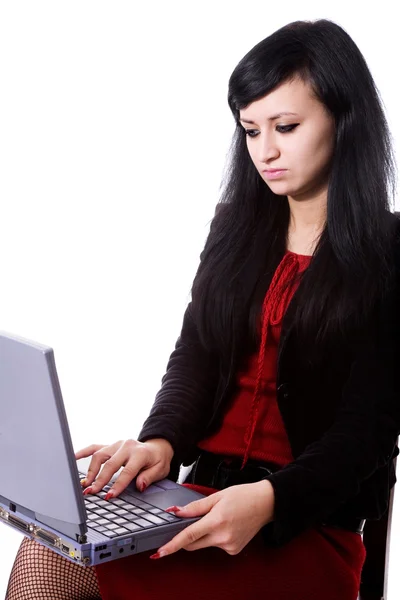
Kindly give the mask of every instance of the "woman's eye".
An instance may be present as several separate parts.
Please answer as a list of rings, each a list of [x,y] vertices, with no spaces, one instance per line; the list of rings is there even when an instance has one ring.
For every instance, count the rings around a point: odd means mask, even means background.
[[[295,129],[299,124],[292,124],[290,125],[285,125],[287,126],[280,125],[276,125],[276,130],[280,133],[286,133],[291,131]],[[259,134],[257,130],[252,130],[248,129],[246,130],[245,131],[246,135],[252,138]]]
[[[285,133],[293,130],[299,125],[297,124],[290,124],[292,125],[283,126],[277,125],[276,129],[281,133]]]

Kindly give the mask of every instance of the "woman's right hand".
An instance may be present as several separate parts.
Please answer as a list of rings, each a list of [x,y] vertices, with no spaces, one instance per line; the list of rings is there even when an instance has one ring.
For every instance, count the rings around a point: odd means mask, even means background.
[[[109,482],[111,478],[122,466],[124,467],[112,486],[113,497],[118,496],[136,476],[136,488],[142,492],[153,482],[161,480],[169,474],[170,466],[174,451],[170,443],[162,438],[154,438],[143,443],[132,439],[117,442],[111,445],[99,445],[93,444],[75,453],[76,460],[87,457],[92,456],[86,478],[82,483],[86,493],[97,493]],[[104,465],[99,475],[100,468]]]

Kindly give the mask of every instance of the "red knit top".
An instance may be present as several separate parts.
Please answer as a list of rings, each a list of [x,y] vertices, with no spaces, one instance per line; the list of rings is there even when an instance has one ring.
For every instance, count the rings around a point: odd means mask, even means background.
[[[261,327],[261,341],[259,351],[244,358],[236,375],[237,391],[233,394],[228,408],[225,412],[221,426],[216,433],[200,441],[197,445],[201,449],[217,454],[243,457],[242,468],[249,458],[274,463],[282,467],[293,461],[290,445],[276,399],[277,352],[283,316],[300,280],[290,283],[297,274],[303,272],[309,264],[311,256],[301,255],[287,251],[277,268],[265,297],[262,310]]]

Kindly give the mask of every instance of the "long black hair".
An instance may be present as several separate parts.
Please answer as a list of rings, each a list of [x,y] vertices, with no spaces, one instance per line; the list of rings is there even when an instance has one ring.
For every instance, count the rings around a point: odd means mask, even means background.
[[[362,322],[390,284],[392,274],[391,257],[393,220],[390,215],[396,190],[396,167],[390,134],[378,92],[365,60],[357,46],[343,28],[328,19],[312,21],[296,21],[281,28],[252,48],[236,66],[229,79],[228,102],[236,123],[221,194],[192,287],[192,308],[201,342],[205,347],[228,359],[234,343],[248,350],[255,349],[260,340],[259,318],[265,293],[274,271],[285,253],[290,212],[287,197],[276,195],[263,181],[248,153],[245,132],[239,121],[239,110],[267,94],[280,84],[298,77],[310,85],[313,92],[335,120],[335,144],[329,174],[326,222],[309,267],[303,276],[296,294],[297,307],[293,322],[300,335],[311,338],[315,349],[334,333],[345,332],[349,323]]]

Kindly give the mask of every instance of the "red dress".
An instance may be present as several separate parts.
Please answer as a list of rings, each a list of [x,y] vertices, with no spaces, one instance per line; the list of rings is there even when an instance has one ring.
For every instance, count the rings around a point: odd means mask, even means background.
[[[155,551],[149,551],[96,566],[96,571],[103,600],[151,600],[162,597],[174,599],[209,600],[214,598],[230,600],[357,600],[362,568],[367,554],[361,535],[351,531],[322,526],[307,529],[282,547],[272,548],[265,545],[260,534],[256,535],[239,554],[232,556],[216,546],[189,552],[182,550],[155,561],[148,559]],[[262,334],[259,352],[245,358],[237,374],[237,389],[225,414],[220,429],[214,434],[198,443],[199,448],[218,454],[243,457],[243,464],[248,458],[273,462],[282,467],[294,460],[276,399],[276,377],[277,351],[283,315],[298,283],[285,285],[308,266],[311,257],[295,254],[288,251],[277,268],[264,300],[261,325]],[[207,496],[219,490],[192,484],[183,484]]]

